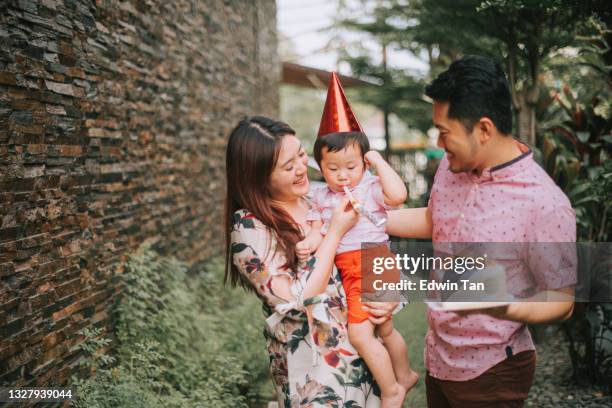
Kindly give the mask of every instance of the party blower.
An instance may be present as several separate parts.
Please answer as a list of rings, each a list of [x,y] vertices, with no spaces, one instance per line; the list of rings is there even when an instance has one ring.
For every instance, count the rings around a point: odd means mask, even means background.
[[[361,214],[365,215],[372,223],[378,227],[383,226],[387,221],[387,219],[383,217],[380,217],[368,210],[357,200],[355,198],[347,186],[343,186],[343,190],[347,195],[351,203],[356,210]]]

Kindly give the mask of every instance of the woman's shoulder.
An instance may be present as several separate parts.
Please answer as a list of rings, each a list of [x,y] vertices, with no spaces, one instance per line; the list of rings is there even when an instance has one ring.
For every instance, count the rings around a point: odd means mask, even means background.
[[[269,229],[251,212],[246,209],[238,209],[233,214],[231,237],[232,247],[234,251],[240,248],[249,247],[262,255],[266,254],[275,240],[270,233]]]
[[[233,230],[237,231],[244,229],[259,229],[263,228],[263,223],[258,219],[255,216],[252,212],[246,209],[238,209],[233,213],[232,218]]]

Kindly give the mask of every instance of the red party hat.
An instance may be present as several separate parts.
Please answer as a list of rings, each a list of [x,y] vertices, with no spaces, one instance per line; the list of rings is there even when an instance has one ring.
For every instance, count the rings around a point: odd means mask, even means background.
[[[332,71],[332,75],[329,84],[326,102],[323,112],[317,137],[319,137],[336,132],[344,132],[355,131],[364,132],[356,118],[347,100],[341,84],[336,73]]]

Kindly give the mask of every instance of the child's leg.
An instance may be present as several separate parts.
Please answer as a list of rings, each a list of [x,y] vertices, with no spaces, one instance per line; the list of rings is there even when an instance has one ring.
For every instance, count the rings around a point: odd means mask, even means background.
[[[376,327],[377,334],[382,338],[384,346],[387,350],[390,357],[397,381],[409,391],[415,385],[419,378],[417,373],[410,368],[406,344],[402,336],[398,331],[394,329],[391,318],[387,321]]]
[[[374,333],[375,326],[368,320],[358,323],[349,323],[348,327],[349,339],[352,344],[366,363],[373,375],[381,390],[382,396],[382,408],[390,408],[401,407],[407,390],[397,382],[393,369],[392,361],[385,347],[375,338]]]

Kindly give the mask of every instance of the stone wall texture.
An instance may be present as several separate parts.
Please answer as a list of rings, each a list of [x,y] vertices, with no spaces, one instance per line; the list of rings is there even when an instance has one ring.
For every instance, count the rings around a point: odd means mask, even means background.
[[[250,113],[277,115],[280,68],[276,48],[276,8],[274,0],[129,0],[13,0],[0,3],[0,302],[0,385],[65,385],[80,358],[71,348],[81,339],[76,333],[87,325],[110,328],[109,307],[121,289],[116,282],[126,253],[147,241],[164,254],[174,255],[195,269],[208,258],[221,252],[224,187],[224,143],[236,120]]]

